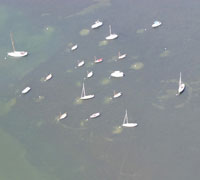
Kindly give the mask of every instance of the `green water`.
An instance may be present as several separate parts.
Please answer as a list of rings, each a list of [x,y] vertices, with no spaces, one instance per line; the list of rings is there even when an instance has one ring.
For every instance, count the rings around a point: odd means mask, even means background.
[[[152,180],[167,179],[185,180],[189,178],[197,179],[200,175],[198,170],[200,158],[199,125],[200,72],[199,63],[199,8],[200,3],[194,0],[158,2],[154,0],[146,1],[117,0],[53,1],[41,1],[9,0],[5,2],[0,0],[0,122],[0,180],[21,180],[25,179],[36,180],[80,180],[103,180],[127,180],[131,179]],[[27,57],[16,59],[7,56],[7,52],[12,51],[9,33],[12,32],[17,50],[24,50],[30,52]],[[139,123],[137,128],[121,128],[126,108],[128,111],[129,121]],[[83,82],[84,81],[87,94],[95,94],[95,98],[86,102],[79,99]],[[180,70],[182,74],[182,79],[186,85],[186,91],[180,96],[176,96]],[[112,41],[106,41],[105,38],[109,33],[108,25],[111,24],[113,33],[118,33],[119,39]],[[118,70],[125,72],[125,77],[118,79],[109,77],[111,72]],[[93,30],[89,27],[98,19],[103,20],[104,24],[100,29]],[[162,20],[162,26],[152,30],[151,25],[154,20]],[[111,99],[114,91],[122,91],[123,95],[118,99]],[[117,56],[119,51],[128,55],[125,59],[118,61]],[[100,111],[101,117],[94,119],[89,119],[90,114]],[[58,122],[57,117],[64,112],[68,112],[68,117]],[[29,94],[22,95],[21,91],[28,86],[32,88]],[[103,62],[94,65],[94,57],[103,58]],[[95,76],[86,80],[87,71],[93,71]],[[43,80],[49,73],[53,73],[53,78],[47,82]],[[85,59],[85,65],[77,69],[77,62]],[[78,50],[71,52],[70,48],[73,44],[78,44]]]

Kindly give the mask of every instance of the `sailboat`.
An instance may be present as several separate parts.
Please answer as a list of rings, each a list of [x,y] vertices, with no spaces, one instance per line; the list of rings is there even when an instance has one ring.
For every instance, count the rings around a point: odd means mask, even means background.
[[[77,49],[78,47],[78,45],[76,44],[71,47],[71,51],[73,51]]]
[[[31,89],[30,87],[25,87],[27,88],[23,89],[21,93],[24,94],[28,93]]]
[[[122,126],[127,127],[135,127],[139,124],[135,123],[129,123],[128,120],[127,110],[126,109],[124,120]]]
[[[123,77],[124,75],[124,73],[120,71],[115,71],[111,73],[111,76],[114,77]]]
[[[94,113],[91,115],[90,116],[91,119],[96,118],[100,116],[100,112],[96,112],[98,113]]]
[[[114,90],[114,93],[113,98],[117,98],[121,96],[122,94],[122,92],[118,92],[117,94]]]
[[[107,40],[112,40],[118,38],[118,35],[116,34],[112,34],[111,29],[111,25],[109,25],[109,29],[110,35],[105,38]]]
[[[162,23],[159,21],[154,21],[153,25],[152,23],[152,28],[154,28],[159,27]]]
[[[180,72],[179,85],[178,89],[178,93],[175,95],[180,95],[184,90],[185,89],[185,85],[186,84],[182,83],[181,76],[181,72]]]
[[[66,111],[65,113],[61,114],[61,112],[57,119],[59,121],[66,118],[68,114],[67,113]]]
[[[45,82],[51,79],[53,76],[54,75],[50,74],[46,76],[44,80]]]
[[[82,100],[86,100],[94,98],[94,97],[93,93],[92,95],[86,95],[85,91],[85,87],[83,82],[83,86],[81,95],[80,99]]]
[[[118,53],[118,59],[121,60],[119,59],[124,59],[126,56],[126,54],[122,54],[122,56],[119,51]]]
[[[94,57],[95,59],[94,63],[99,63],[103,61],[103,58],[97,59],[96,56]]]
[[[13,52],[8,52],[8,54],[7,52],[8,56],[15,57],[23,57],[28,55],[28,52],[24,51],[16,51],[13,38],[12,33],[10,33],[11,42],[12,44]]]
[[[80,67],[84,65],[85,63],[83,59],[82,62],[81,60],[78,64],[78,67]]]
[[[93,29],[99,28],[99,27],[103,25],[103,22],[102,22],[98,20],[90,27]]]
[[[89,78],[93,76],[93,71],[88,72],[87,70],[87,78]]]

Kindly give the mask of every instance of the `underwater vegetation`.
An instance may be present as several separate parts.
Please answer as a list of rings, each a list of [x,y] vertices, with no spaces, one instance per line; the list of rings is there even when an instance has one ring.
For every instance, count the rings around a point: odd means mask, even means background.
[[[130,66],[130,69],[137,70],[139,70],[143,68],[144,66],[145,65],[141,62],[137,62],[133,64]]]
[[[112,81],[108,78],[105,78],[101,80],[100,84],[103,85],[107,85]]]
[[[34,98],[35,103],[36,102],[40,102],[44,100],[46,98],[43,96],[39,96],[36,98]]]
[[[140,28],[142,29],[139,29],[135,32],[138,34],[142,34],[148,29],[144,28]]]
[[[105,97],[104,100],[104,104],[108,104],[111,103],[112,99],[112,97]]]
[[[79,105],[83,103],[83,100],[80,99],[80,97],[77,97],[74,102],[75,105]]]
[[[165,49],[160,55],[161,59],[162,58],[166,57],[170,55],[170,51]]]
[[[102,42],[101,40],[98,44],[99,47],[104,46],[108,44],[108,41],[104,40]]]
[[[114,128],[113,126],[112,134],[120,134],[122,132],[123,128],[120,126],[115,126]]]
[[[5,100],[1,100],[0,103],[0,116],[2,116],[10,112],[12,108],[16,105],[16,98],[13,98],[7,101]]]
[[[83,29],[80,31],[80,35],[83,36],[87,36],[90,32],[90,30],[88,29]]]

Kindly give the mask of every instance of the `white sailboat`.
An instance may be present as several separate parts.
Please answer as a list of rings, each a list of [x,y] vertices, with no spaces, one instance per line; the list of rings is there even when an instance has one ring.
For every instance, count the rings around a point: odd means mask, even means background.
[[[127,110],[126,109],[124,120],[122,126],[125,127],[135,127],[139,124],[135,123],[129,123],[128,120]]]
[[[111,29],[111,25],[109,25],[109,31],[110,35],[105,38],[107,40],[112,40],[118,38],[118,35],[116,34],[112,34]]]
[[[90,116],[91,119],[96,118],[100,116],[100,112],[96,112],[98,113],[94,113],[91,115]]]
[[[81,60],[78,64],[78,67],[82,67],[85,63],[83,59],[82,62]]]
[[[83,82],[83,86],[81,95],[80,99],[82,100],[86,100],[94,98],[94,97],[93,93],[92,95],[86,95],[85,91],[85,87]]]
[[[24,94],[28,93],[31,89],[30,87],[25,87],[27,88],[23,89],[21,93]]]
[[[185,85],[186,84],[182,83],[181,76],[181,72],[180,72],[179,85],[178,89],[178,93],[175,95],[180,95],[184,90],[185,89]]]
[[[103,58],[101,58],[97,59],[96,56],[94,57],[95,59],[94,63],[99,63],[103,61]]]
[[[117,98],[121,96],[122,96],[122,92],[118,92],[117,94],[114,90],[113,98]]]
[[[102,22],[98,20],[90,27],[93,29],[99,28],[99,27],[103,25],[103,22]]]
[[[8,52],[8,54],[7,52],[8,56],[15,57],[23,57],[28,55],[28,52],[24,51],[16,51],[13,38],[12,33],[10,33],[10,36],[13,50],[12,52]]]
[[[53,76],[54,75],[50,74],[46,76],[44,80],[45,82],[51,79]]]
[[[152,23],[152,28],[154,28],[159,27],[162,23],[159,21],[154,21],[153,25]]]
[[[111,77],[123,77],[124,75],[124,73],[120,71],[113,71],[115,72],[111,73]]]
[[[77,43],[75,46],[74,44],[71,48],[71,51],[73,51],[77,49],[78,47]]]
[[[57,119],[59,121],[66,118],[68,114],[67,113],[66,111],[65,113],[61,114],[61,112]]]
[[[93,76],[93,71],[89,71],[91,72],[87,72],[87,78],[89,78]]]
[[[122,56],[119,51],[118,53],[118,59],[121,60],[119,59],[124,59],[127,55],[126,54],[122,54]]]

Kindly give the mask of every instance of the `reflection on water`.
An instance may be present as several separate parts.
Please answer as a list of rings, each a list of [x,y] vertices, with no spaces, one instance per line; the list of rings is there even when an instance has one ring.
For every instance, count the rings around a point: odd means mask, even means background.
[[[189,2],[184,0],[181,4],[177,1],[169,2],[158,2],[154,0],[133,2],[132,1],[88,0],[83,2],[79,0],[54,2],[49,0],[44,2],[34,1],[27,2],[21,0],[17,3],[13,0],[1,1],[0,13],[1,40],[0,49],[0,82],[1,86],[0,97],[0,140],[3,144],[1,153],[0,170],[0,178],[5,180],[16,179],[66,180],[119,179],[185,179],[189,177],[194,179],[200,175],[195,167],[198,167],[200,147],[199,138],[199,100],[200,95],[199,46],[198,36],[199,22],[199,4],[193,0]],[[15,44],[18,50],[27,50],[31,55],[18,59],[7,57],[7,53],[12,48],[9,36],[10,31],[14,34]],[[138,128],[121,128],[125,109],[128,109],[130,121],[139,123]],[[119,38],[109,42],[105,40],[109,24],[113,25],[115,30],[119,33]],[[85,84],[87,93],[95,92],[95,98],[87,101],[80,100],[83,81]],[[183,74],[182,80],[186,85],[186,89],[180,96],[176,96],[178,85],[179,71]],[[122,71],[127,75],[123,78],[109,78],[110,74],[116,70]],[[103,20],[104,24],[100,29],[91,30],[91,24],[98,19]],[[163,26],[158,29],[151,29],[151,23],[158,18],[162,20]],[[125,61],[117,61],[117,54],[119,50],[128,54]],[[119,90],[123,92],[123,96],[117,99],[112,99],[112,90]],[[68,117],[60,121],[55,120],[60,112],[68,112]],[[32,91],[25,96],[21,96],[21,90],[29,85]],[[44,79],[49,72],[55,76],[49,83],[44,83]],[[101,112],[101,117],[90,120],[89,115],[95,112]],[[84,79],[88,71],[94,71],[94,76],[90,79]],[[85,60],[85,66],[75,69],[79,60]],[[104,60],[99,64],[94,64],[94,55]],[[71,51],[71,47],[77,43],[79,48],[75,51]]]

